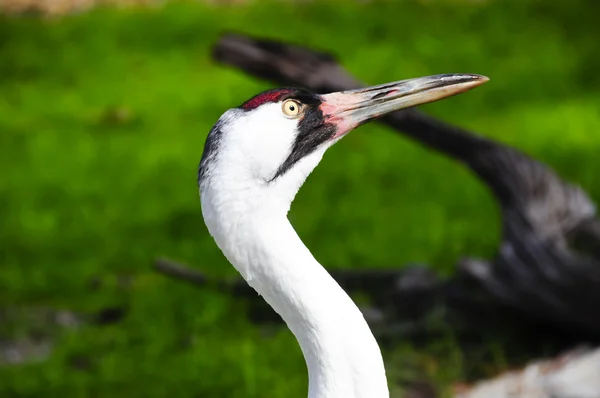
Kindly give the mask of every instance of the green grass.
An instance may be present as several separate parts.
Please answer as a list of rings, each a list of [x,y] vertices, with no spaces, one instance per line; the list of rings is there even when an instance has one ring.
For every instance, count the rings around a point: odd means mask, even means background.
[[[49,306],[92,313],[108,305],[128,305],[129,313],[120,324],[59,333],[59,342],[51,357],[42,363],[0,368],[0,396],[139,397],[303,397],[306,392],[306,369],[292,335],[283,327],[268,335],[248,325],[240,304],[227,297],[168,280],[150,270],[153,258],[166,256],[192,264],[213,275],[236,275],[207,233],[202,220],[196,183],[196,171],[206,134],[224,110],[237,105],[269,85],[211,62],[210,47],[223,30],[233,30],[288,40],[334,52],[349,70],[362,80],[377,83],[435,73],[466,72],[485,74],[493,80],[474,91],[424,107],[432,114],[516,146],[553,166],[563,177],[580,184],[599,200],[600,62],[596,39],[600,33],[591,1],[558,2],[513,0],[493,2],[379,2],[377,6],[347,2],[284,4],[258,2],[235,8],[183,3],[147,10],[100,10],[55,21],[0,16],[0,298],[1,306]],[[373,123],[359,129],[330,150],[297,197],[289,217],[317,258],[328,267],[397,267],[412,262],[424,262],[447,274],[457,259],[462,255],[491,256],[499,237],[497,210],[485,188],[459,165]],[[385,355],[391,364],[420,363],[442,386],[465,377],[474,364],[465,364],[453,342],[434,342],[422,355],[405,345]],[[0,337],[28,334],[26,325],[0,325]],[[130,286],[119,281],[126,276],[133,277]],[[129,113],[119,118],[119,108]]]

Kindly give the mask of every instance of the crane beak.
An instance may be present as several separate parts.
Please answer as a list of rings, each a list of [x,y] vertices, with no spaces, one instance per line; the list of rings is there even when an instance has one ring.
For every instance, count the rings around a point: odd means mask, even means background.
[[[488,81],[488,77],[472,74],[442,74],[417,78],[352,90],[331,93],[320,96],[322,102],[320,108],[327,123],[331,123],[337,126],[337,130],[332,139],[339,138],[360,125],[395,111],[435,101],[467,91]]]

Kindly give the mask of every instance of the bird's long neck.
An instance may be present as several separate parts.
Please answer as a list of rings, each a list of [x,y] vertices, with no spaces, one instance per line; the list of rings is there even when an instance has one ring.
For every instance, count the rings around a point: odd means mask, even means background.
[[[316,260],[302,242],[286,217],[287,209],[265,203],[258,207],[252,205],[252,210],[242,207],[249,206],[247,202],[233,207],[221,206],[216,210],[203,201],[203,211],[207,225],[217,243],[225,255],[247,281],[272,307],[281,316],[298,340],[308,367],[310,398],[381,398],[389,396],[384,367],[380,350],[361,312],[346,293]]]

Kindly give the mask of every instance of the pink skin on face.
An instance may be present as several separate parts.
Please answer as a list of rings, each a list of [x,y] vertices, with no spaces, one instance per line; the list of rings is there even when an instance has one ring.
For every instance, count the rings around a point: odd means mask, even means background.
[[[337,126],[337,132],[330,140],[334,140],[346,134],[353,129],[358,126],[357,121],[348,114],[344,114],[344,112],[356,106],[356,99],[354,96],[346,95],[342,93],[333,93],[321,96],[322,101],[320,108],[326,122],[334,124]]]
[[[337,133],[330,139],[334,140],[343,136],[364,122],[381,115],[377,114],[372,114],[366,119],[364,113],[360,112],[360,109],[364,108],[369,102],[372,103],[374,94],[370,94],[368,92],[353,92],[349,93],[339,92],[321,95],[322,102],[320,107],[326,122],[335,124],[338,128]],[[398,92],[400,90],[392,89],[387,92],[376,94],[377,99],[389,96]]]

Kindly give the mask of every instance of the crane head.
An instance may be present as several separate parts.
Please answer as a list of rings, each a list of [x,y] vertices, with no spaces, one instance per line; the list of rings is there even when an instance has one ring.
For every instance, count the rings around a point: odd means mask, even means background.
[[[469,74],[445,74],[406,80],[359,89],[325,94],[316,94],[299,88],[283,88],[266,91],[255,96],[238,107],[226,111],[212,129],[207,138],[200,166],[198,180],[200,188],[243,192],[247,195],[259,197],[263,204],[278,195],[288,207],[309,173],[316,167],[326,150],[350,131],[364,123],[398,110],[434,101],[466,91],[489,80],[484,76]]]

